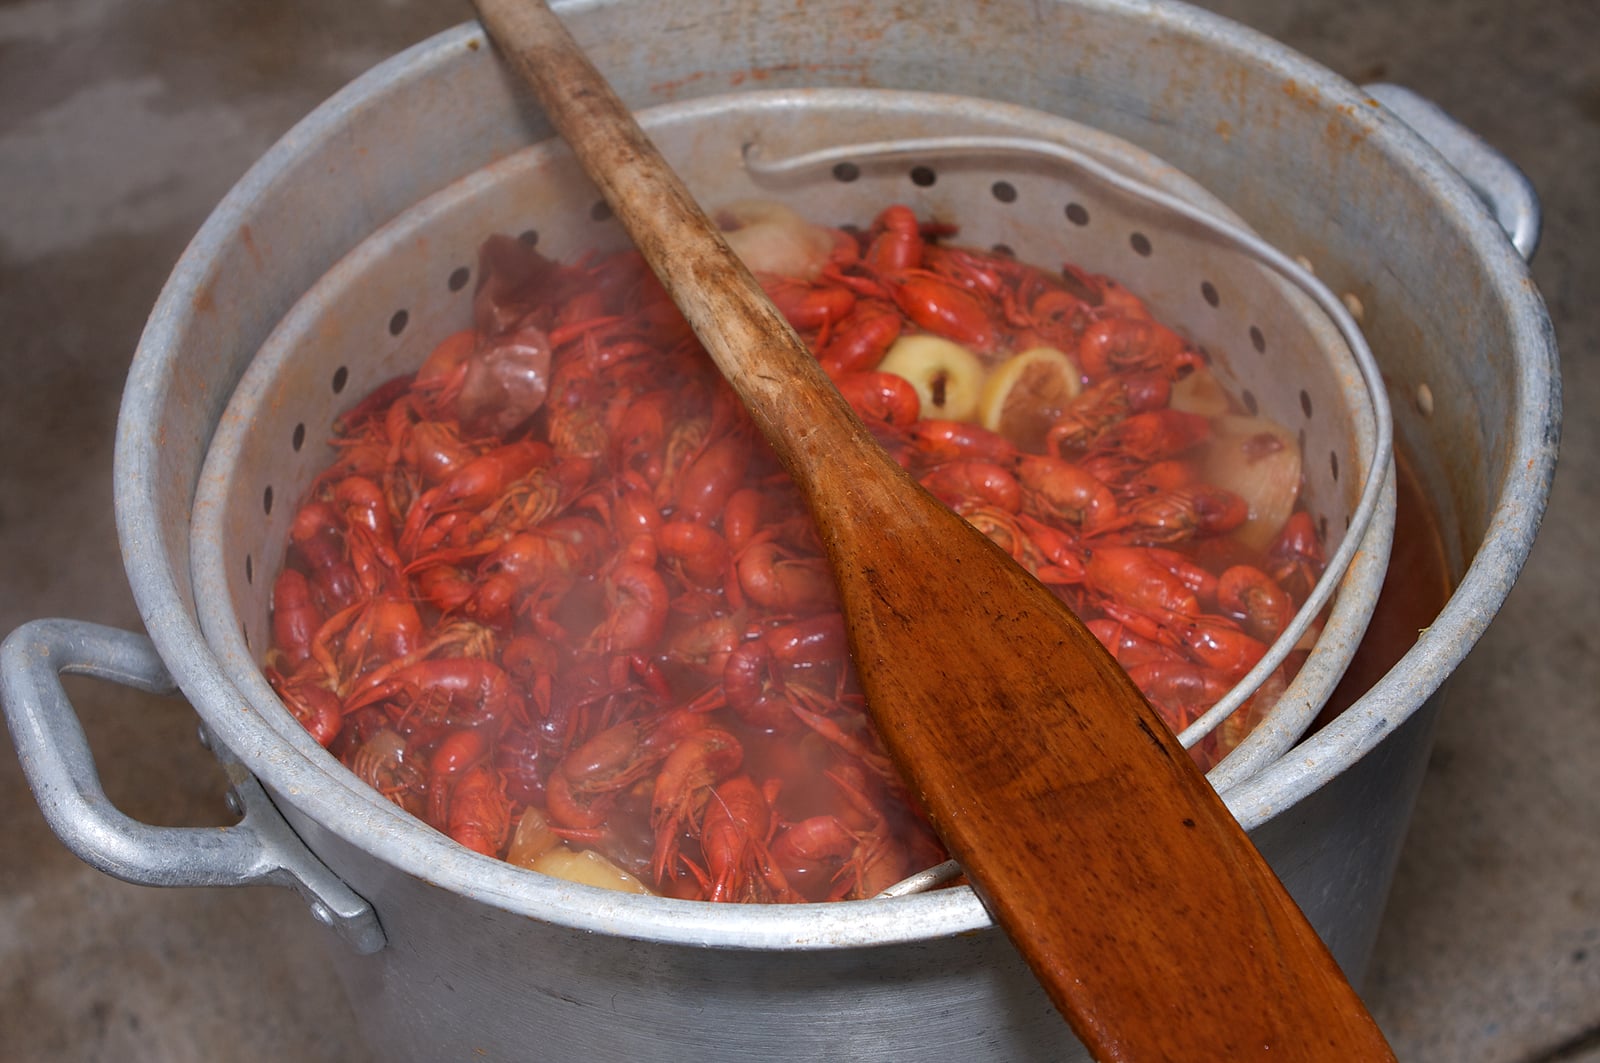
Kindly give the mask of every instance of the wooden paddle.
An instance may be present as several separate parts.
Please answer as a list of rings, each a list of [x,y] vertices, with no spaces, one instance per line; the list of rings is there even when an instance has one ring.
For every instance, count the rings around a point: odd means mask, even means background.
[[[542,0],[475,0],[491,35],[527,82],[803,491],[837,578],[860,680],[883,740],[939,835],[1080,1038],[1099,1060],[1382,1060],[1394,1056],[1322,942],[1168,728],[1086,627],[1042,585],[907,476],[878,446],[622,104]]]

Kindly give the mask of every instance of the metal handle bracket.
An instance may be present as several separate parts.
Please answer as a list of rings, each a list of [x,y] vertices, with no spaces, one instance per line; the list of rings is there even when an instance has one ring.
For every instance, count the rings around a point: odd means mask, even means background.
[[[1540,203],[1531,181],[1514,163],[1427,98],[1405,87],[1388,83],[1372,83],[1361,87],[1444,157],[1447,162],[1461,174],[1478,198],[1485,204],[1524,260],[1530,262],[1538,246],[1542,219]]]
[[[243,815],[239,823],[225,827],[157,827],[134,820],[115,808],[104,793],[86,737],[59,677],[65,674],[84,675],[164,695],[178,691],[152,643],[145,636],[81,621],[44,618],[21,626],[0,645],[0,696],[25,775],[48,824],[66,846],[89,865],[125,881],[149,886],[234,886],[272,884],[293,887],[309,905],[314,918],[328,926],[360,954],[371,954],[387,942],[373,909],[307,849],[248,770],[227,749],[208,741],[233,784],[230,806]]]

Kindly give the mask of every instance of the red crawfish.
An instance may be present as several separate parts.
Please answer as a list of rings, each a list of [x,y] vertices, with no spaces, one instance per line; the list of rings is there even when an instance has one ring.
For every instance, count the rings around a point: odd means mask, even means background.
[[[292,669],[310,658],[313,638],[325,619],[314,600],[311,584],[301,572],[285,567],[274,582],[272,594],[272,619],[274,644]]]
[[[707,900],[729,902],[790,902],[804,899],[792,889],[774,861],[767,845],[774,825],[769,796],[747,775],[740,774],[715,786],[706,805],[700,832],[700,845],[706,861]]]
[[[509,838],[511,827],[511,806],[503,792],[500,780],[490,768],[480,765],[467,770],[451,788],[445,831],[453,840],[471,850],[492,857],[500,857]]]
[[[791,729],[795,726],[794,707],[817,706],[831,701],[830,692],[843,680],[838,670],[847,650],[842,617],[836,613],[827,613],[768,629],[758,637],[740,643],[727,656],[721,678],[720,698],[714,703],[724,705],[749,726],[775,731]]]
[[[1295,613],[1295,604],[1289,594],[1263,571],[1251,565],[1236,565],[1224,571],[1217,583],[1217,602],[1223,611],[1241,622],[1248,633],[1266,643],[1275,640],[1291,622]]]
[[[318,669],[303,664],[298,670],[286,675],[269,666],[264,670],[264,674],[288,710],[319,744],[327,748],[338,736],[344,720],[338,696],[326,686],[324,677]]]
[[[903,330],[903,317],[892,304],[877,299],[860,301],[856,307],[833,331],[831,338],[820,354],[820,363],[829,376],[836,379],[850,372],[870,370],[877,366]]]
[[[921,476],[920,481],[932,494],[951,505],[972,499],[1013,514],[1022,508],[1023,493],[1017,479],[1005,468],[992,462],[972,460],[962,460],[940,464]]]
[[[678,709],[649,719],[627,719],[606,727],[568,752],[550,774],[547,786],[548,810],[553,821],[566,828],[590,829],[600,827],[623,790],[646,777],[684,739],[712,725],[707,714]]]
[[[869,239],[865,253],[861,256],[861,265],[869,274],[879,278],[896,278],[909,270],[920,266],[925,245],[920,225],[913,211],[908,207],[896,204],[886,208],[876,217],[869,231]]]
[[[453,727],[499,727],[512,720],[525,721],[529,718],[523,698],[501,666],[482,657],[430,658],[394,670],[354,693],[344,706],[346,712],[385,702],[396,706],[398,716],[414,716]]]
[[[763,609],[780,614],[803,614],[813,612],[836,601],[836,590],[830,570],[822,558],[796,556],[796,552],[772,539],[759,538],[741,550],[735,561],[737,593]]]
[[[921,411],[921,400],[914,386],[898,374],[873,371],[852,371],[836,376],[834,383],[849,405],[864,422],[895,428],[909,426],[916,423]]]
[[[895,303],[912,322],[926,331],[964,345],[981,354],[995,351],[1002,336],[988,307],[979,296],[932,272],[910,271],[889,287]]]
[[[733,734],[717,728],[709,727],[689,735],[676,744],[663,762],[653,788],[651,803],[651,826],[656,838],[652,867],[658,881],[668,878],[676,864],[683,834],[694,827],[713,787],[732,776],[743,763],[743,746]]]
[[[551,458],[551,448],[546,444],[529,439],[499,447],[465,464],[437,486],[425,492],[412,504],[399,540],[400,550],[410,554],[428,523],[437,515],[453,509],[483,509],[496,502],[511,483]]]

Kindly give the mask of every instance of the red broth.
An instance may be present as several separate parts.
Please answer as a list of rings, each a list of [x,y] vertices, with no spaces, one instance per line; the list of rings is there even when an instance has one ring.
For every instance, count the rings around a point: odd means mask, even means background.
[[[1368,628],[1346,672],[1314,722],[1311,731],[1321,728],[1350,706],[1395,666],[1442,610],[1454,588],[1437,522],[1411,463],[1402,449],[1395,449],[1397,498],[1396,523],[1390,561]]]

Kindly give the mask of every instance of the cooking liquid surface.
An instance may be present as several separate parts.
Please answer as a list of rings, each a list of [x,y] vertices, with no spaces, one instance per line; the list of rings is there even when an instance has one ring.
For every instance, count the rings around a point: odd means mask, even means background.
[[[1405,453],[1395,449],[1397,498],[1396,523],[1390,561],[1369,627],[1341,681],[1307,733],[1311,733],[1333,720],[1383,677],[1416,642],[1421,633],[1441,611],[1454,588],[1437,522]]]

